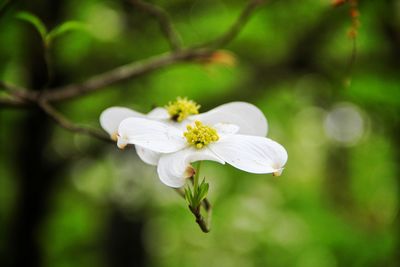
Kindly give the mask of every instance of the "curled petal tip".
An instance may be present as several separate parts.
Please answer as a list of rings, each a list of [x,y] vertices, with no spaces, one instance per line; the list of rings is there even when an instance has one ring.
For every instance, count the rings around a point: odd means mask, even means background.
[[[184,173],[184,177],[187,178],[193,177],[195,175],[196,171],[191,165],[188,165]]]
[[[117,145],[119,149],[124,149],[127,145],[128,144],[124,138],[118,137],[117,140]]]
[[[280,169],[279,169],[274,172],[273,171],[273,176],[281,176],[282,172],[283,172],[283,168],[282,168]]]
[[[118,140],[118,133],[117,132],[113,132],[115,133],[111,134],[110,138],[112,139],[110,140],[117,142]]]
[[[124,144],[118,144],[118,148],[122,150],[126,148],[125,147],[128,145]]]

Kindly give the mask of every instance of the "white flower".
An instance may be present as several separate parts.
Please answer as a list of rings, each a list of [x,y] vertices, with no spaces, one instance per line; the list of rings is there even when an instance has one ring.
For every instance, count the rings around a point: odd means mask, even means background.
[[[120,123],[125,119],[131,117],[145,118],[159,120],[163,120],[165,116],[165,109],[161,108],[156,108],[151,111],[147,114],[140,113],[125,107],[112,107],[103,111],[100,117],[100,123],[102,127],[110,136],[112,140],[117,141],[118,139],[118,128]],[[139,146],[135,146],[138,156],[146,163],[152,165],[157,165],[160,155],[157,153]],[[122,148],[126,145],[120,142],[118,147]]]
[[[199,105],[192,101],[185,99],[179,98],[175,101],[170,103],[164,108],[159,107],[154,109],[147,114],[140,113],[124,107],[112,107],[103,111],[100,117],[100,123],[103,129],[108,132],[113,140],[117,141],[120,148],[126,147],[127,142],[122,138],[117,139],[118,127],[123,120],[130,117],[143,118],[160,121],[180,129],[185,129],[186,125],[198,120],[203,122],[208,125],[213,125],[217,123],[226,123],[238,125],[240,127],[239,132],[241,134],[261,136],[266,136],[268,129],[268,125],[265,117],[261,111],[254,105],[244,102],[233,102],[222,105],[202,114],[198,114]],[[160,158],[160,153],[147,149],[139,145],[135,145],[138,156],[146,163],[152,165],[157,165]]]
[[[253,173],[272,173],[276,175],[280,174],[287,160],[287,153],[283,146],[272,140],[265,137],[240,134],[240,126],[232,124],[218,122],[208,126],[199,121],[189,124],[186,131],[161,122],[142,118],[127,118],[120,123],[118,131],[118,142],[133,144],[155,152],[162,153],[159,160],[157,169],[159,177],[164,184],[173,187],[179,187],[183,186],[185,182],[185,178],[190,177],[187,173],[187,169],[191,162],[206,160],[216,161],[222,164],[227,163],[241,170]],[[217,121],[211,114],[209,120]],[[249,114],[242,114],[244,120]],[[253,118],[248,117],[247,122],[252,121]]]

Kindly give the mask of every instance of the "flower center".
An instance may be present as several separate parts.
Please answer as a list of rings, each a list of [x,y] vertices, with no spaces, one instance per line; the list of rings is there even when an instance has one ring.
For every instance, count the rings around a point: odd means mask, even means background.
[[[195,125],[194,126],[188,125],[187,127],[187,131],[183,133],[188,143],[198,149],[202,148],[210,143],[215,142],[219,140],[219,137],[216,130],[214,128],[207,126],[203,125],[200,121],[195,121]]]
[[[186,98],[184,98],[178,97],[177,100],[168,103],[165,107],[169,113],[170,117],[173,121],[180,122],[187,118],[190,115],[198,114],[199,112],[200,105],[199,105],[193,101]]]

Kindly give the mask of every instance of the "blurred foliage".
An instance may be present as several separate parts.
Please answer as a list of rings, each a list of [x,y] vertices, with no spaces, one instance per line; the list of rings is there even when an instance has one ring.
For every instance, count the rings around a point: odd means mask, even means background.
[[[76,122],[99,127],[98,118],[101,111],[110,106],[125,106],[147,113],[152,107],[166,104],[178,96],[186,96],[202,105],[202,112],[229,101],[248,101],[258,106],[267,116],[270,128],[268,136],[286,146],[290,158],[281,177],[245,173],[228,166],[207,162],[202,167],[202,173],[210,184],[209,197],[214,207],[212,231],[204,235],[198,228],[184,201],[173,191],[159,182],[154,168],[141,162],[132,149],[121,151],[108,144],[68,132],[54,125],[39,157],[66,164],[55,175],[46,213],[36,231],[44,266],[108,266],[104,260],[113,213],[117,210],[129,221],[143,224],[140,235],[142,241],[146,266],[241,266],[296,266],[300,267],[373,266],[400,266],[398,228],[400,166],[399,162],[400,96],[399,62],[388,27],[400,28],[400,1],[360,1],[361,26],[357,40],[356,61],[351,73],[351,84],[345,87],[346,69],[352,53],[352,41],[345,35],[350,23],[346,7],[332,8],[328,0],[282,0],[269,3],[258,10],[235,41],[226,48],[236,56],[238,62],[235,67],[219,65],[179,64],[111,87],[106,90],[61,104],[60,108],[66,116]],[[14,17],[19,11],[26,10],[41,18],[49,29],[74,20],[87,26],[87,31],[71,31],[55,39],[50,51],[55,73],[59,73],[65,83],[76,82],[123,64],[168,51],[168,44],[161,34],[155,21],[144,13],[134,9],[127,1],[91,0],[83,1],[65,0],[58,3],[59,7],[55,21],[48,23],[52,12],[43,0],[34,8],[31,3],[14,5],[0,17],[0,79],[29,87],[31,70],[26,62],[32,45],[40,42],[33,29]],[[9,236],[18,205],[21,164],[19,154],[25,152],[17,144],[24,139],[34,143],[29,131],[21,130],[21,121],[27,118],[29,110],[1,109],[0,202],[0,243],[1,257],[5,257]],[[153,0],[169,12],[186,45],[200,43],[218,36],[228,28],[242,8],[244,1],[210,0]],[[126,247],[135,252],[136,246]]]

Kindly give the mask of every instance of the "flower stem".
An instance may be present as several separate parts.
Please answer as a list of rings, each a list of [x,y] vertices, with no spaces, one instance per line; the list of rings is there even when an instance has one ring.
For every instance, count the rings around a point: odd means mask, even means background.
[[[196,218],[196,222],[199,226],[202,232],[206,233],[210,232],[211,219],[212,211],[212,205],[206,197],[208,190],[208,183],[202,182],[199,186],[200,168],[200,161],[197,166],[195,175],[189,178],[193,186],[193,191],[191,190],[189,184],[187,189],[179,188],[175,189],[178,194],[182,197],[188,201],[189,205],[188,204],[189,209]],[[201,213],[201,206],[205,210],[207,214],[206,219]]]
[[[194,188],[194,189],[195,194],[198,190],[198,184],[200,172],[201,162],[200,160],[197,165],[196,171],[194,177],[194,179],[192,181]]]
[[[209,202],[207,198],[205,198],[199,203],[194,205],[192,204],[189,205],[189,208],[192,213],[195,217],[196,218],[196,222],[204,233],[206,233],[210,232],[212,209],[211,203]],[[198,162],[196,170],[195,175],[190,178],[191,181],[193,185],[193,194],[196,195],[200,193],[199,182],[200,172],[201,162],[202,161]],[[205,219],[201,213],[201,207],[203,207],[207,214],[207,219],[206,217]]]
[[[206,233],[210,232],[210,229],[209,220],[205,220],[203,216],[201,215],[200,208],[202,206],[199,206],[195,208],[189,205],[189,208],[195,217],[196,218],[196,222],[199,226],[202,231],[202,232]]]

